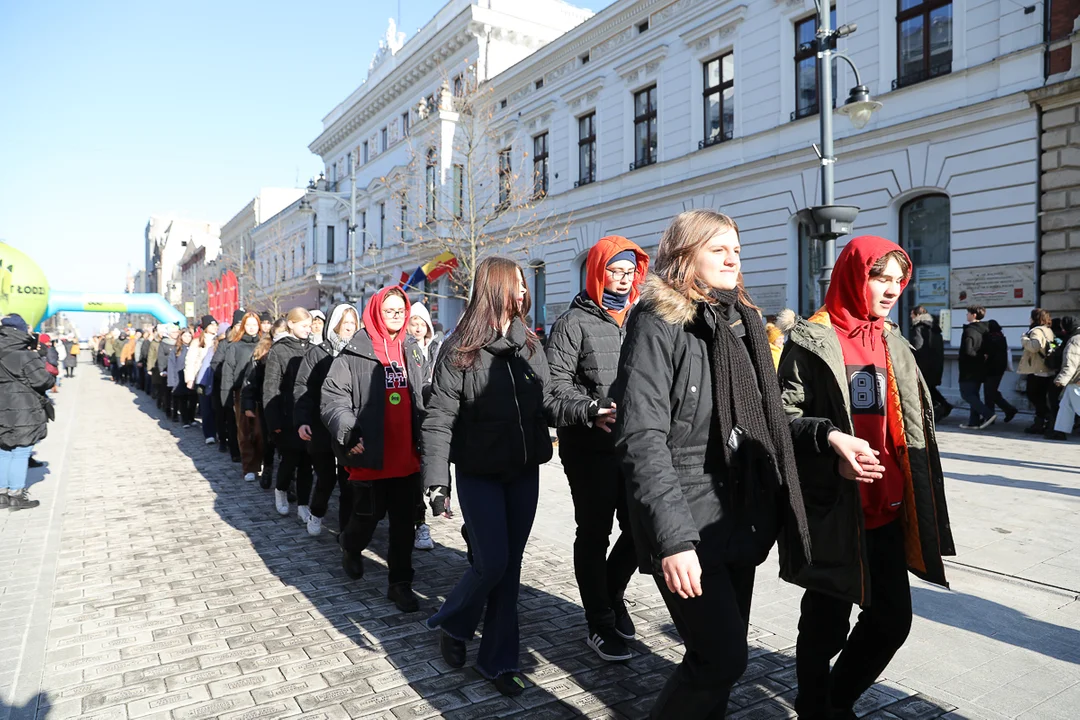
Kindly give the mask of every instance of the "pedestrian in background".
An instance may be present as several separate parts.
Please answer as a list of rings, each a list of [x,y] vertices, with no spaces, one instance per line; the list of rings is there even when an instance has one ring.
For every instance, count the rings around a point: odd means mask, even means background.
[[[996,415],[981,399],[980,392],[986,379],[986,356],[983,346],[984,339],[989,329],[984,320],[986,313],[985,307],[977,305],[967,307],[967,321],[962,330],[961,346],[958,357],[959,385],[961,396],[969,405],[969,419],[967,423],[960,426],[965,429],[985,429],[996,421]]]
[[[477,658],[477,668],[503,695],[519,696],[526,686],[520,673],[518,603],[523,553],[535,518],[539,489],[539,466],[552,458],[552,445],[548,429],[549,371],[541,343],[525,322],[531,303],[524,275],[518,265],[505,257],[486,257],[477,267],[472,298],[454,334],[445,345],[438,360],[423,423],[423,471],[425,486],[442,498],[449,496],[449,463],[454,462],[456,491],[473,553],[472,563],[436,614],[427,621],[430,629],[439,629],[441,654],[450,667],[462,668],[466,659],[466,642],[472,639],[483,616],[484,629]]]
[[[286,316],[287,333],[280,340],[275,339],[267,355],[262,397],[266,427],[280,457],[275,490],[275,507],[280,515],[289,514],[288,492],[295,482],[298,520],[306,526],[310,517],[309,507],[312,481],[311,460],[294,424],[295,386],[302,359],[308,348],[307,340],[311,333],[312,319],[311,313],[301,306],[290,310]]]
[[[19,314],[11,314],[0,320],[0,507],[18,510],[38,507],[40,502],[29,497],[26,485],[30,457],[34,446],[47,436],[47,421],[54,417],[53,406],[45,394],[55,384],[55,376],[48,372],[44,358],[33,347],[36,341],[24,319]]]
[[[732,687],[748,665],[747,634],[756,567],[766,560],[788,513],[798,519],[794,543],[805,537],[806,527],[788,427],[762,318],[742,285],[739,231],[733,219],[712,210],[693,210],[676,215],[662,237],[652,276],[646,281],[639,305],[631,315],[612,397],[616,404],[615,442],[626,478],[628,506],[639,569],[653,578],[687,649],[681,663],[670,676],[650,712],[651,718],[689,720],[724,717]]]
[[[428,309],[420,302],[411,304],[409,322],[406,328],[407,336],[404,342],[404,352],[411,354],[413,362],[421,368],[422,392],[419,398],[421,414],[423,403],[430,391],[435,365],[441,346],[441,341],[435,341],[435,332]],[[420,497],[416,511],[414,548],[421,550],[434,550],[434,543],[431,537],[430,528],[426,522],[427,505],[423,500],[423,488],[420,487]],[[445,500],[445,510],[441,515],[448,516],[450,499],[449,495]],[[422,483],[418,475],[417,482]]]
[[[190,345],[184,368],[185,380],[189,391],[193,396],[193,400],[197,405],[198,413],[201,420],[205,444],[213,444],[215,432],[210,394],[205,392],[204,375],[213,354],[217,335],[218,323],[212,316],[206,315],[201,318],[199,326],[200,334]]]
[[[986,358],[986,376],[984,382],[984,403],[993,414],[996,406],[1004,409],[1004,422],[1009,423],[1018,412],[1017,408],[1010,404],[1001,393],[999,389],[1005,372],[1014,370],[1011,351],[1006,338],[999,323],[992,319],[987,322],[988,331],[983,340],[983,352]]]
[[[1029,434],[1043,434],[1049,429],[1051,416],[1048,401],[1048,394],[1056,373],[1047,367],[1046,358],[1054,344],[1054,334],[1050,327],[1052,322],[1050,314],[1042,308],[1034,308],[1031,312],[1030,328],[1022,337],[1022,354],[1018,372],[1026,377],[1026,394],[1034,409],[1035,419],[1032,425],[1024,430]]]
[[[953,407],[940,392],[939,387],[943,380],[944,366],[944,341],[942,332],[937,318],[931,315],[924,306],[919,305],[910,312],[911,325],[909,339],[913,349],[916,362],[930,390],[936,420],[941,420],[951,414]]]
[[[933,419],[924,409],[931,406],[931,394],[909,344],[886,320],[912,276],[911,260],[898,245],[877,236],[862,236],[851,239],[837,259],[823,311],[795,326],[779,371],[784,405],[789,418],[812,541],[812,562],[792,543],[780,543],[781,577],[806,589],[802,599],[796,651],[798,691],[794,706],[800,718],[853,718],[855,703],[879,677],[908,636],[913,616],[908,567],[923,579],[947,587],[942,556],[954,554]],[[849,636],[852,604],[863,608]]]
[[[586,286],[573,300],[569,309],[555,321],[545,348],[551,375],[552,418],[558,430],[559,453],[573,497],[575,520],[574,569],[587,623],[587,644],[606,662],[627,660],[632,656],[626,641],[635,637],[635,628],[622,596],[638,566],[627,512],[626,479],[616,455],[612,430],[619,410],[609,394],[617,375],[627,319],[637,301],[649,267],[649,256],[634,243],[620,236],[601,237],[586,256]],[[611,532],[616,519],[621,533],[608,555]]]
[[[138,332],[129,328],[126,341],[123,344],[120,354],[120,362],[121,366],[120,381],[122,384],[129,385],[133,383],[135,350]]]
[[[271,329],[260,337],[256,344],[250,360],[250,367],[243,380],[240,407],[245,422],[255,421],[255,426],[258,430],[261,464],[261,470],[258,475],[260,487],[265,490],[270,489],[273,485],[275,445],[266,424],[265,413],[262,400],[267,356],[274,342],[288,335],[285,319],[280,319],[271,325]],[[256,478],[254,472],[245,472],[245,481],[252,481]]]
[[[252,356],[261,336],[259,315],[249,311],[242,315],[240,320],[232,326],[221,369],[221,381],[219,394],[223,406],[234,408],[230,418],[235,424],[237,451],[232,460],[241,463],[245,481],[254,481],[261,468],[262,446],[262,434],[257,416],[245,414],[241,406],[241,393],[246,375],[252,369]]]
[[[1080,327],[1076,317],[1070,315],[1061,317],[1061,327],[1065,340],[1062,357],[1061,369],[1054,379],[1055,386],[1060,389],[1059,405],[1054,426],[1046,434],[1046,439],[1057,440],[1067,440],[1069,434],[1073,429],[1077,415],[1080,415]]]
[[[167,363],[167,385],[172,396],[172,403],[169,416],[173,421],[180,420],[185,428],[189,428],[194,419],[194,394],[188,387],[185,376],[185,366],[192,339],[192,333],[190,329],[185,327],[179,333],[175,348],[170,354]]]
[[[227,356],[227,348],[233,335],[244,320],[245,312],[239,309],[234,311],[231,323],[227,326],[228,333],[223,327],[219,333],[219,345],[212,360],[211,365],[214,375],[215,422],[218,433],[219,452],[229,452],[233,462],[240,462],[240,455],[237,434],[237,420],[234,407],[231,400],[223,401],[227,394],[224,390],[222,374],[224,361]]]
[[[66,356],[63,362],[66,378],[74,378],[74,372],[77,366],[80,349],[79,341],[75,336],[64,342],[66,352]]]

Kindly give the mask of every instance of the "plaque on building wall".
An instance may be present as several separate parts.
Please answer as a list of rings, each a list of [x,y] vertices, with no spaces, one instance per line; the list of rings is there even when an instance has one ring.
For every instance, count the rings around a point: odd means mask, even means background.
[[[787,306],[787,286],[782,284],[746,288],[752,301],[759,307],[764,315],[775,315]]]
[[[570,304],[567,302],[559,302],[555,303],[546,303],[546,316],[548,324],[552,324],[564,313],[569,309]]]
[[[1030,305],[1034,303],[1034,262],[989,266],[973,268],[954,268],[951,272],[951,306],[955,308],[975,304],[991,307]]]

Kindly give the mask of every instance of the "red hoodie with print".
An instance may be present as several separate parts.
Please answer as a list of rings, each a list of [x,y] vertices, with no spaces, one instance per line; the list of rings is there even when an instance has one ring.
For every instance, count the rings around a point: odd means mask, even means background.
[[[400,289],[395,287],[387,287],[379,291],[368,303],[363,314],[363,329],[357,332],[366,332],[371,339],[376,356],[383,365],[386,379],[384,400],[383,465],[381,469],[348,467],[349,480],[362,481],[406,477],[420,472],[420,457],[414,437],[413,411],[403,347],[410,315],[410,304],[407,297],[404,301],[404,321],[396,336],[391,339],[382,310],[384,300],[388,293]]]
[[[603,297],[606,283],[606,268],[615,256],[625,251],[632,251],[636,258],[636,270],[628,301],[623,309],[604,308],[618,325],[622,326],[629,311],[635,304],[640,294],[639,289],[647,274],[649,265],[649,256],[634,243],[624,237],[612,235],[601,238],[590,250],[586,259],[586,282],[585,289],[590,299],[604,309]]]
[[[854,435],[865,440],[879,453],[879,462],[885,469],[882,479],[869,483],[859,483],[866,528],[871,529],[883,526],[897,518],[903,498],[904,481],[887,423],[888,361],[884,335],[884,320],[869,313],[872,302],[869,273],[874,264],[883,256],[892,251],[904,252],[897,244],[876,236],[861,236],[850,240],[836,261],[825,304],[842,349],[849,387]],[[908,283],[906,279],[901,285],[901,293]]]

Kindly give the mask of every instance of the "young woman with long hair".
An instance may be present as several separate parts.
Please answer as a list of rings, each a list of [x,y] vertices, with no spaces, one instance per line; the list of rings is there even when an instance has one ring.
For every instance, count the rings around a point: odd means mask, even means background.
[[[176,421],[178,415],[185,429],[191,426],[194,420],[194,393],[190,391],[186,383],[185,374],[185,364],[193,336],[190,328],[183,328],[180,333],[175,348],[168,358],[167,365],[167,384],[172,395],[171,418]]]
[[[523,273],[517,264],[504,257],[489,257],[477,266],[471,302],[438,359],[423,426],[423,471],[425,486],[444,499],[449,490],[449,461],[456,465],[456,490],[473,554],[472,564],[436,614],[428,622],[429,627],[440,630],[440,646],[445,661],[454,668],[464,666],[467,641],[472,638],[482,617],[485,624],[476,666],[504,695],[519,695],[525,686],[519,671],[519,633],[517,607],[523,551],[530,534],[538,500],[539,466],[553,457],[546,413],[550,411],[549,370],[541,343],[525,322],[531,304]]]
[[[186,385],[190,392],[194,393],[197,401],[205,444],[213,444],[216,434],[213,409],[211,400],[212,390],[208,390],[207,373],[216,345],[218,323],[211,315],[205,315],[200,322],[200,335],[190,346],[184,368]],[[209,386],[212,386],[212,373],[209,378]]]
[[[259,475],[259,483],[263,490],[270,489],[273,484],[273,472],[276,447],[266,424],[266,419],[262,400],[267,356],[275,340],[282,338],[288,334],[286,319],[282,318],[274,322],[269,329],[262,334],[254,349],[251,359],[251,368],[245,377],[241,393],[240,407],[246,419],[256,421],[261,437],[261,471]]]
[[[251,357],[260,338],[260,321],[257,313],[248,312],[231,328],[221,370],[220,398],[223,406],[232,407],[235,420],[237,445],[245,481],[254,481],[260,469],[262,453],[262,434],[257,419],[246,416],[242,411],[240,393],[246,376],[252,366]]]
[[[1048,395],[1056,373],[1047,366],[1046,359],[1054,342],[1054,334],[1051,328],[1052,320],[1049,312],[1041,308],[1034,308],[1031,312],[1031,320],[1029,329],[1022,337],[1021,342],[1023,351],[1017,374],[1027,375],[1027,396],[1035,411],[1034,423],[1024,430],[1029,434],[1043,434],[1049,428],[1051,416],[1048,401]]]
[[[305,308],[295,307],[286,314],[287,335],[275,340],[267,355],[262,397],[266,426],[281,458],[278,469],[275,493],[275,506],[279,514],[287,515],[289,511],[288,491],[295,480],[296,486],[298,520],[306,525],[310,517],[309,507],[312,479],[311,460],[294,424],[295,382],[304,355],[308,348],[308,338],[311,332],[312,316]]]
[[[680,213],[666,229],[639,304],[630,318],[612,396],[618,409],[614,430],[616,449],[626,478],[629,515],[640,571],[653,577],[686,646],[685,658],[668,680],[651,711],[651,718],[697,719],[723,716],[732,686],[744,672],[748,657],[747,634],[755,570],[767,557],[789,514],[794,517],[796,541],[809,542],[791,439],[762,317],[742,286],[739,228],[727,215],[704,209]]]

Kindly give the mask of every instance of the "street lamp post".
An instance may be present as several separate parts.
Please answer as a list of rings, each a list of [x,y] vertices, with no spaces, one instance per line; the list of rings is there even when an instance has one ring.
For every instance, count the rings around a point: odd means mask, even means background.
[[[846,24],[834,30],[831,26],[831,9],[825,0],[816,0],[818,28],[813,44],[817,50],[818,96],[820,147],[814,146],[819,158],[821,173],[821,205],[798,212],[799,221],[809,226],[810,236],[824,242],[823,260],[820,278],[822,301],[826,294],[835,262],[835,239],[849,233],[860,208],[850,205],[835,205],[834,200],[834,168],[836,160],[834,155],[832,98],[833,94],[832,71],[833,57],[840,57],[851,67],[856,79],[856,86],[852,88],[844,105],[837,109],[839,113],[848,116],[855,128],[860,129],[865,126],[874,112],[882,107],[882,103],[872,100],[866,87],[862,85],[859,73],[852,60],[842,53],[835,52],[837,39],[855,33],[856,24]]]

